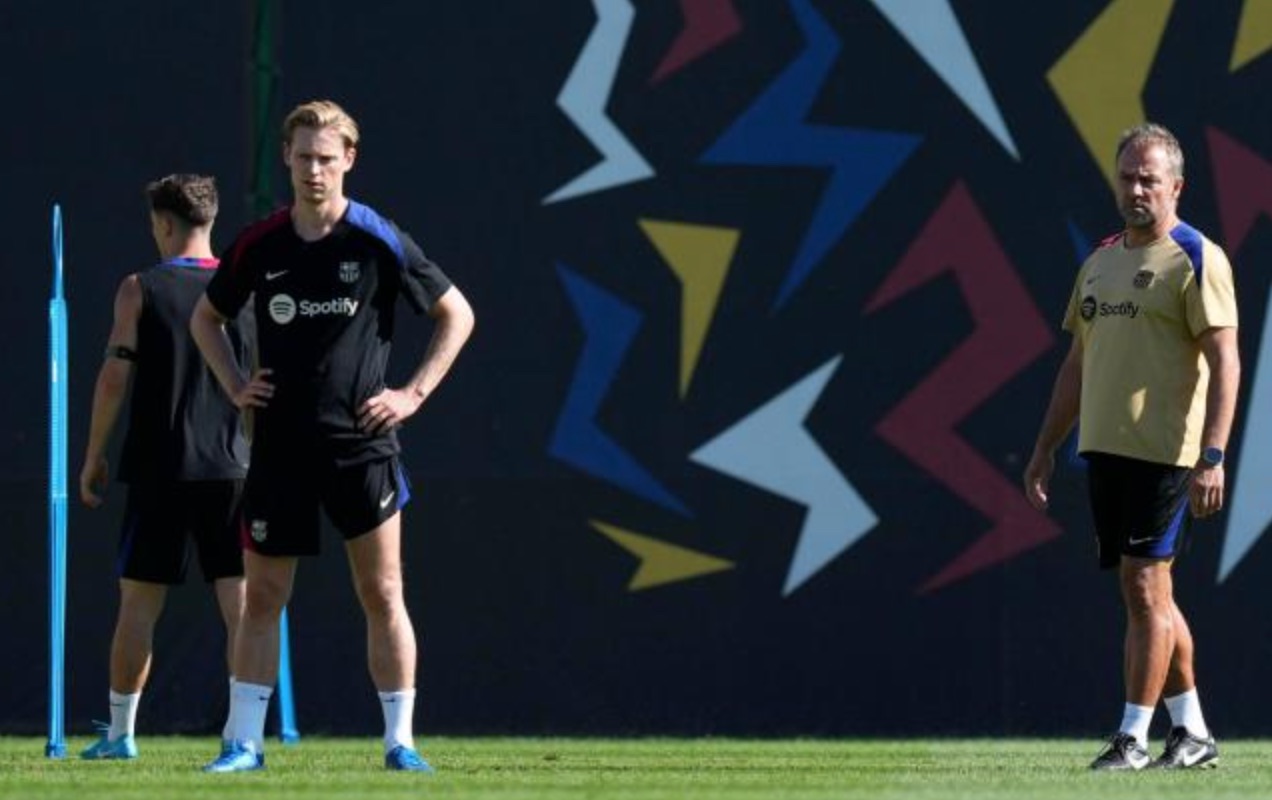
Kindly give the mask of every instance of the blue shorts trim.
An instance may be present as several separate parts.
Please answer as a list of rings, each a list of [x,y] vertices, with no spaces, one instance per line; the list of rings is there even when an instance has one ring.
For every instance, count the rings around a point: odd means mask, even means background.
[[[1185,548],[1191,522],[1188,503],[1188,490],[1192,475],[1191,468],[1156,463],[1104,453],[1084,453],[1089,465],[1088,483],[1101,569],[1117,567],[1123,556],[1156,559],[1177,558]]]

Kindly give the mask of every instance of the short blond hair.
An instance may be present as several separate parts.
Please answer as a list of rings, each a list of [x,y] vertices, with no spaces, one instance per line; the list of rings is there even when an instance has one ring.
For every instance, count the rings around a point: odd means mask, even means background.
[[[359,142],[359,131],[356,121],[340,106],[331,100],[316,100],[299,105],[288,114],[283,123],[282,130],[283,142],[287,145],[291,144],[295,131],[299,128],[311,128],[317,130],[332,128],[341,136],[347,149],[357,147]]]

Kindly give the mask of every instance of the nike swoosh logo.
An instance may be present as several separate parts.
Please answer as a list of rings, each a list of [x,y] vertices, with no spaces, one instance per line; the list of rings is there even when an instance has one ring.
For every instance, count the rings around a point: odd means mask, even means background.
[[[284,275],[290,271],[288,270],[282,270],[277,272],[271,272],[267,271],[264,276],[266,281],[271,281]]]
[[[1127,543],[1132,546],[1142,544],[1153,541],[1159,537],[1153,536],[1147,536],[1149,537],[1135,538],[1128,538]]]
[[[395,492],[391,492],[380,500],[380,508],[386,508],[393,499],[395,495]]]

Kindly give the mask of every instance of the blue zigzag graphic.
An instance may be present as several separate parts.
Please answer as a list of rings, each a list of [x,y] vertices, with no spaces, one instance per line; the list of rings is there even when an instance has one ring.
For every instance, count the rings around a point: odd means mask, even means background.
[[[597,25],[581,52],[558,97],[558,105],[604,157],[602,161],[555,191],[543,201],[545,205],[649,178],[655,174],[652,167],[605,112],[635,15],[635,10],[627,0],[592,0],[598,15]]]
[[[1071,218],[1068,222],[1068,231],[1076,256],[1076,264],[1080,266],[1094,250],[1096,245]],[[1076,424],[1062,450],[1068,465],[1076,469],[1087,470],[1087,460],[1078,453],[1079,430]],[[1076,276],[1076,268],[1074,274]]]
[[[704,163],[773,166],[801,166],[830,167],[831,175],[799,250],[781,286],[773,310],[782,307],[871,200],[912,153],[922,138],[915,135],[805,124],[805,120],[838,55],[841,43],[822,17],[813,9],[810,0],[790,0],[790,5],[808,44],[804,52],[775,80],[703,156]]]
[[[840,364],[843,356],[837,356],[690,454],[691,460],[808,507],[782,593],[789,596],[876,526],[878,518],[804,425],[805,421]]]
[[[892,24],[964,104],[993,135],[1014,159],[1021,160],[1017,148],[949,0],[929,0],[917,3],[912,0],[871,0],[880,13]]]
[[[620,445],[597,426],[595,417],[642,323],[642,314],[619,298],[597,286],[563,265],[557,264],[558,272],[586,334],[586,342],[578,363],[573,381],[560,413],[549,449],[551,455],[588,473],[657,504],[686,516],[693,516],[688,508],[665,488]]]
[[[1068,220],[1068,230],[1071,242],[1074,248],[1076,256],[1076,262],[1079,266],[1089,257],[1096,247],[1096,245],[1081,229],[1074,221]]]

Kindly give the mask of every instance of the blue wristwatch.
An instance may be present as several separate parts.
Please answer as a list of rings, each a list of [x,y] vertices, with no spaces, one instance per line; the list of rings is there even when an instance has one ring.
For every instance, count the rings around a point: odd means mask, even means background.
[[[1225,456],[1224,450],[1217,447],[1207,447],[1202,451],[1201,460],[1206,467],[1216,467],[1223,464]]]

